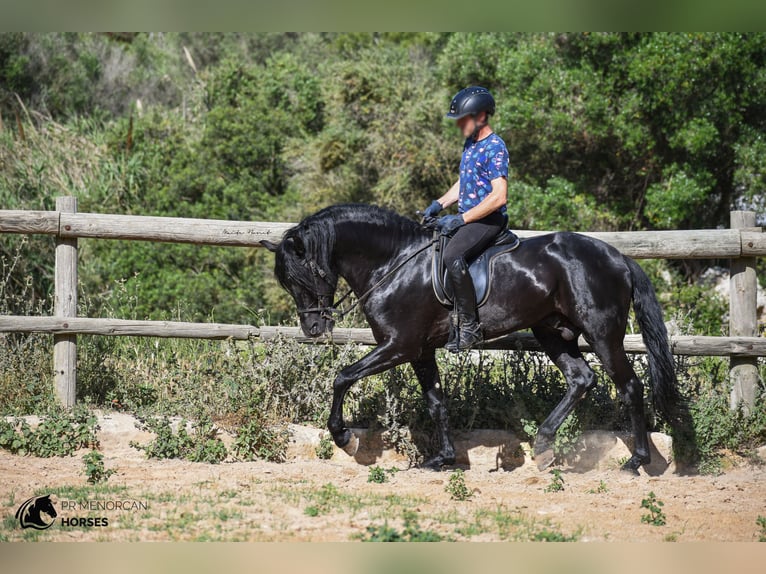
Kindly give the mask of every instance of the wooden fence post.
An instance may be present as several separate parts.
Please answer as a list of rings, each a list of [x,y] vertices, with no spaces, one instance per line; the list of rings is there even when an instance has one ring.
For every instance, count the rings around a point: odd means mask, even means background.
[[[730,261],[730,309],[729,336],[757,336],[757,290],[756,257],[739,257]],[[734,410],[742,403],[743,410],[749,414],[755,402],[758,385],[757,357],[732,357],[730,361],[731,401],[730,406]],[[748,230],[746,228],[756,228],[756,213],[749,211],[731,211],[730,216],[730,225],[732,229]]]
[[[58,235],[56,239],[55,262],[55,287],[54,316],[59,317],[77,317],[77,238],[65,238]],[[57,396],[60,402],[66,407],[74,407],[76,394],[76,367],[77,357],[76,346],[77,336],[68,334],[55,334],[54,339],[54,378]],[[77,201],[75,197],[57,197],[56,202],[56,208],[57,212],[76,213],[77,209]]]

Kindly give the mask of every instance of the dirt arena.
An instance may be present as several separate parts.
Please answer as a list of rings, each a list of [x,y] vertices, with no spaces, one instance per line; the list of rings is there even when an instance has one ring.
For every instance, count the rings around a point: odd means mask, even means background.
[[[766,516],[766,465],[729,457],[723,474],[716,476],[682,475],[665,461],[670,448],[668,437],[653,433],[653,464],[636,477],[619,470],[619,460],[629,452],[622,438],[611,433],[586,433],[582,457],[574,466],[560,466],[564,489],[550,492],[552,474],[538,471],[528,455],[528,446],[503,431],[476,431],[456,436],[459,461],[471,498],[455,501],[445,489],[452,473],[409,469],[404,457],[383,447],[380,436],[358,430],[362,445],[354,458],[337,449],[330,460],[318,460],[314,451],[322,430],[294,425],[287,463],[227,462],[215,465],[177,460],[149,460],[129,442],[147,443],[153,436],[136,428],[133,416],[109,411],[99,415],[99,440],[107,468],[117,469],[105,485],[87,485],[81,452],[72,457],[44,458],[16,456],[0,450],[0,504],[3,514],[3,540],[184,540],[343,541],[363,539],[384,525],[402,532],[414,521],[418,530],[433,533],[446,540],[541,540],[572,539],[588,541],[754,541],[766,533],[758,523],[759,516]],[[59,515],[47,530],[20,529],[13,513],[26,498],[50,492]],[[661,503],[666,525],[658,526],[642,522],[641,502],[651,491]],[[63,518],[107,518],[108,526],[64,526]],[[368,483],[370,463],[389,470],[385,483]],[[135,508],[116,509],[93,502],[128,501]],[[88,508],[72,507],[84,500],[90,501]]]

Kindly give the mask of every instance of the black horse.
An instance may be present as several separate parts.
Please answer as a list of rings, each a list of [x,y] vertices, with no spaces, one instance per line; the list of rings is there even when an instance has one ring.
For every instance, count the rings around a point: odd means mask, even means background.
[[[596,381],[595,375],[578,348],[577,337],[583,334],[629,408],[635,444],[632,456],[622,468],[633,472],[651,460],[643,402],[643,384],[634,372],[623,346],[631,300],[648,352],[652,397],[656,409],[672,427],[679,419],[681,401],[662,313],[651,282],[638,264],[605,242],[576,233],[558,232],[525,239],[517,249],[495,260],[490,297],[478,312],[486,340],[529,327],[547,354],[565,376],[569,390],[542,424],[534,441],[534,456],[540,470],[553,463],[552,446],[557,429]],[[320,210],[286,232],[281,243],[260,242],[275,254],[275,276],[297,303],[302,330],[307,336],[318,337],[333,329],[333,299],[339,277],[343,277],[357,297],[363,296],[362,307],[378,345],[362,359],[340,371],[335,381],[328,427],[336,444],[353,455],[359,441],[344,424],[342,411],[345,394],[356,381],[409,361],[413,367],[438,430],[440,451],[422,464],[435,470],[456,460],[434,351],[448,340],[448,310],[437,301],[432,289],[429,260],[431,232],[414,221],[379,207],[364,205],[337,205]]]

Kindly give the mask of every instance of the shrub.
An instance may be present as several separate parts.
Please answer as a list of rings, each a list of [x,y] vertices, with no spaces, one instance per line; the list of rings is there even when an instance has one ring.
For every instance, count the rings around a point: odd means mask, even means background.
[[[16,454],[28,454],[41,457],[67,456],[82,448],[94,447],[98,445],[96,433],[98,429],[96,416],[84,406],[79,405],[70,411],[61,408],[51,409],[48,414],[43,416],[38,426],[34,430],[24,419],[15,419],[13,423],[0,419],[0,447]]]
[[[173,431],[169,418],[165,416],[160,418],[148,418],[142,426],[147,430],[156,434],[156,438],[145,445],[141,445],[134,441],[129,442],[131,446],[145,452],[147,457],[160,459],[171,458],[187,459],[196,462],[219,463],[227,457],[226,447],[217,435],[218,431],[209,420],[203,418],[193,424],[193,435],[189,434],[187,430],[187,422],[184,418],[179,421],[177,431]]]
[[[320,441],[315,450],[317,457],[323,460],[329,460],[333,456],[334,450],[334,443],[330,435],[323,435],[320,439]]]
[[[450,475],[448,483],[445,488],[446,492],[450,494],[450,498],[454,500],[463,501],[470,499],[473,494],[466,486],[464,472],[462,469],[455,469]]]
[[[85,465],[85,474],[89,483],[96,484],[106,482],[110,476],[116,472],[114,468],[106,469],[105,468],[103,460],[103,455],[94,449],[82,457]]]
[[[662,509],[664,503],[656,497],[655,493],[649,492],[646,498],[642,499],[641,504],[641,508],[648,510],[648,513],[642,515],[641,522],[656,526],[662,526],[666,524],[666,517]]]
[[[254,417],[237,429],[237,435],[234,442],[233,449],[235,456],[241,460],[261,459],[271,462],[284,462],[286,458],[287,447],[289,440],[289,433],[286,428],[271,428],[265,424],[264,420],[258,417]]]

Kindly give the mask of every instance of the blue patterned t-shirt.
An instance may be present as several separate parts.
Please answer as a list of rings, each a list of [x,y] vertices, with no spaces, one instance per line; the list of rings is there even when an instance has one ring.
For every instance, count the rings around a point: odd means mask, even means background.
[[[508,177],[509,155],[505,143],[497,134],[493,133],[475,143],[471,138],[466,139],[460,165],[460,185],[458,203],[458,212],[463,213],[479,204],[492,190],[491,181],[499,177]],[[504,215],[507,211],[504,204],[500,210]]]

